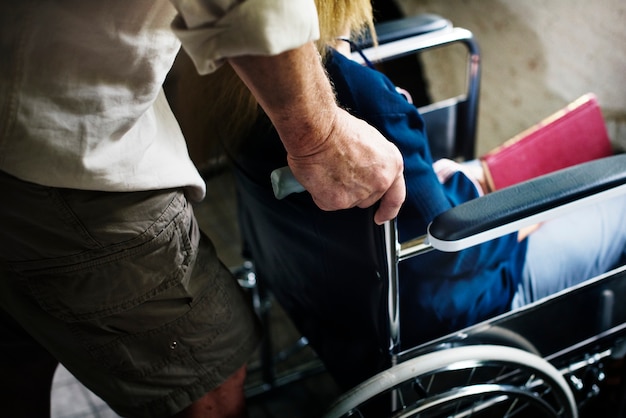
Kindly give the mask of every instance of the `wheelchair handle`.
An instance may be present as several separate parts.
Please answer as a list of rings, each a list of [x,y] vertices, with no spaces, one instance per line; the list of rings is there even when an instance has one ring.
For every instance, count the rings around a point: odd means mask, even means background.
[[[297,180],[288,166],[286,166],[273,170],[270,176],[273,191],[276,198],[280,200],[293,193],[300,193],[306,190]]]

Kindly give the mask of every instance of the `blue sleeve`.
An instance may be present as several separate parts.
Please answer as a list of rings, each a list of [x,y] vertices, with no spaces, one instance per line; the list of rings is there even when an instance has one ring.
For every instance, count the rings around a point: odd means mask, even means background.
[[[432,159],[429,149],[423,119],[414,106],[406,101],[395,89],[394,84],[381,73],[359,65],[337,53],[333,54],[326,66],[334,85],[340,104],[356,116],[361,118],[377,128],[384,136],[398,147],[404,159],[404,173],[407,189],[407,198],[402,208],[399,220],[401,239],[407,239],[424,233],[428,223],[437,215],[452,207],[452,203],[432,169]],[[477,195],[464,187],[455,191],[447,190],[456,196],[453,200],[467,200]]]

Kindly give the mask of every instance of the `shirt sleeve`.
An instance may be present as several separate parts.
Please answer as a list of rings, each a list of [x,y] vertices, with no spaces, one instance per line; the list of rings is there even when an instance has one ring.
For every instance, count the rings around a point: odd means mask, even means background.
[[[288,50],[294,49],[319,38],[319,28],[316,8],[313,0],[171,0],[179,13],[172,23],[172,29],[180,39],[183,46],[194,62],[200,74],[207,74],[218,68],[226,58],[247,55],[275,55]]]

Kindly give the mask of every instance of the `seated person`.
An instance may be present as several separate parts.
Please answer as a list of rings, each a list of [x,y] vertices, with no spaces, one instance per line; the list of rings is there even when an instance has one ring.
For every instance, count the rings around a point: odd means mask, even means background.
[[[372,221],[372,209],[353,209],[327,213],[319,209],[307,192],[276,200],[270,182],[271,170],[287,165],[287,155],[273,126],[231,71],[226,67],[206,80],[207,115],[206,125],[217,129],[212,135],[221,138],[234,164],[238,186],[240,226],[246,249],[253,260],[260,281],[268,286],[343,389],[351,387],[386,367],[385,311],[385,282],[381,273],[385,268],[370,245],[379,231]],[[401,330],[403,348],[409,347],[492,317],[592,277],[622,263],[626,253],[626,196],[612,200],[609,204],[546,223],[527,238],[512,234],[457,253],[431,252],[400,264]],[[349,59],[350,44],[341,39],[344,35],[357,36],[365,29],[373,30],[372,11],[369,1],[317,0],[321,34],[319,48],[339,103],[353,114],[369,122],[397,145],[404,157],[407,198],[398,217],[399,238],[404,240],[424,234],[428,224],[434,217],[456,205],[479,196],[479,183],[460,170],[439,178],[434,168],[421,116],[384,75]]]

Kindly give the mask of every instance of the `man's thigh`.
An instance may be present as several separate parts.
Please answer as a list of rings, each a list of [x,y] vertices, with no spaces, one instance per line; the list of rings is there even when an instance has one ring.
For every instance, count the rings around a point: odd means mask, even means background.
[[[87,192],[43,187],[0,176],[9,204],[0,209],[0,249],[2,260],[0,283],[0,306],[18,321],[22,327],[58,359],[77,377],[121,414],[132,416],[168,416],[178,411],[217,386],[243,365],[258,341],[258,329],[247,299],[227,270],[218,260],[212,244],[199,230],[191,207],[180,190],[127,193]]]

